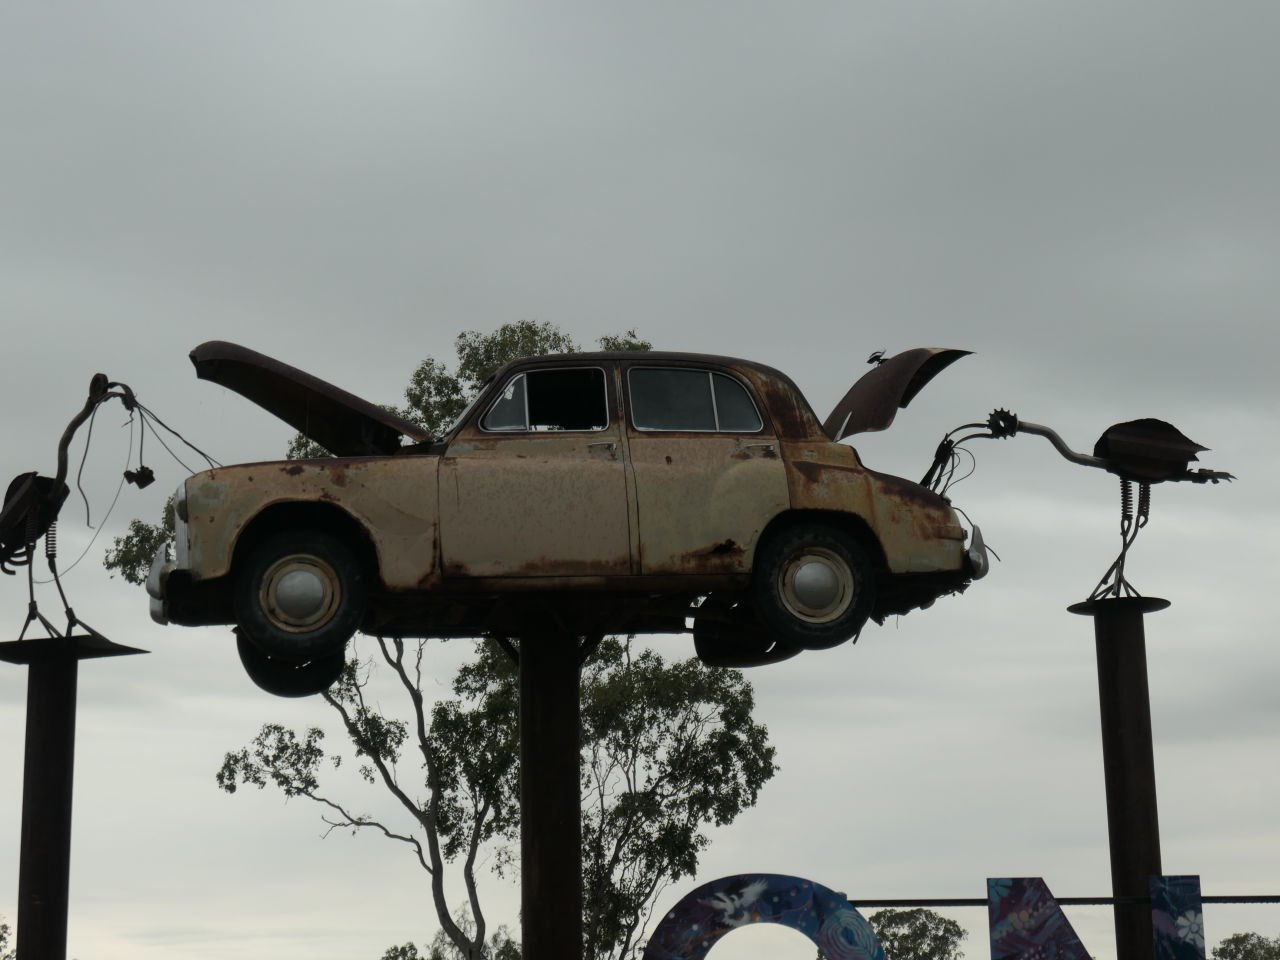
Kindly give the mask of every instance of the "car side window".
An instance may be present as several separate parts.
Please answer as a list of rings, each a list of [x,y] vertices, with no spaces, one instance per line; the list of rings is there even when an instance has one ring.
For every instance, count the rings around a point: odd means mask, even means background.
[[[714,397],[718,421],[718,429],[722,432],[759,432],[764,428],[760,415],[745,388],[735,380],[722,374],[717,373],[712,375]]]
[[[516,375],[509,380],[479,423],[483,430],[497,432],[599,431],[608,428],[609,420],[604,371],[598,368],[583,368],[533,371]]]
[[[649,368],[632,368],[628,374],[631,416],[636,429],[666,431],[736,432],[754,433],[763,430],[763,422],[750,396],[742,385],[729,376],[704,370]]]

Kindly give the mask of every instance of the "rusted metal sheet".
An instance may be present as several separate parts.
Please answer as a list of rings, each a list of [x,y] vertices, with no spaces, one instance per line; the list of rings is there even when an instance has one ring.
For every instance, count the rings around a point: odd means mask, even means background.
[[[923,487],[900,478],[868,470],[860,464],[852,448],[830,442],[814,444],[783,444],[793,510],[822,510],[856,515],[865,521],[881,545],[887,569],[892,573],[923,573],[961,570],[963,562],[965,531],[945,500]]]
[[[793,441],[818,440],[826,439],[820,423],[801,390],[789,377],[771,368],[760,365],[744,363],[734,369],[749,382],[761,400],[779,438]]]
[[[758,538],[771,520],[790,506],[787,479],[776,439],[766,434],[739,437],[715,434],[688,435],[677,433],[632,431],[629,440],[638,504],[640,571],[643,575],[735,573],[749,572]]]
[[[624,462],[618,429],[587,433],[485,434],[467,429],[451,444],[441,465],[440,514],[443,570],[446,577],[486,577],[628,575],[632,569]]]
[[[962,357],[968,355],[969,351],[941,348],[921,348],[906,351],[880,363],[854,384],[823,423],[824,432],[835,442],[857,433],[884,430],[891,424],[899,408],[905,408],[920,390],[943,369]]]
[[[213,579],[230,573],[236,543],[249,525],[271,507],[286,504],[319,504],[346,513],[367,531],[378,556],[381,579],[389,589],[413,589],[435,572],[437,457],[409,457],[341,459],[271,462],[223,467],[197,474],[187,481],[186,561],[194,581]]]
[[[217,383],[240,394],[281,419],[336,456],[384,455],[394,453],[401,445],[402,436],[420,442],[432,440],[430,434],[418,425],[305,372],[275,359],[239,345],[220,341],[209,341],[195,348],[190,355],[198,377]]]

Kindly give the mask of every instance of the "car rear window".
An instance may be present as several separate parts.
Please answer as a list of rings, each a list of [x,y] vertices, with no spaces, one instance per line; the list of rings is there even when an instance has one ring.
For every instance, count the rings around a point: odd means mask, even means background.
[[[507,381],[498,397],[481,420],[481,428],[488,431],[513,432],[596,431],[607,428],[609,421],[604,372],[598,368],[533,371],[516,375]]]
[[[649,368],[634,368],[629,372],[630,406],[633,425],[642,430],[725,432],[759,432],[763,427],[761,417],[746,389],[730,376],[705,370]]]

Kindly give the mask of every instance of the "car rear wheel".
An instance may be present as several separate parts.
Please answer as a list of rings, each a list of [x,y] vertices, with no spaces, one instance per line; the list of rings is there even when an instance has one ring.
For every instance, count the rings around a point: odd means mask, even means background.
[[[252,548],[237,576],[234,597],[236,617],[244,637],[269,658],[298,664],[341,655],[346,644],[365,617],[367,601],[367,573],[350,548],[341,539],[324,531],[284,531],[271,535]]]
[[[742,668],[772,664],[788,659],[802,652],[801,647],[778,640],[765,630],[746,603],[735,603],[713,595],[706,597],[695,613],[693,630],[695,651],[701,662],[711,667]]]
[[[345,666],[345,658],[343,650],[302,664],[274,659],[262,653],[241,631],[237,631],[237,649],[246,674],[261,689],[275,696],[297,698],[325,692],[340,677]]]
[[[764,542],[757,553],[753,572],[755,607],[764,626],[784,642],[808,649],[827,649],[855,637],[867,621],[874,604],[875,582],[874,567],[866,551],[853,536],[835,526],[806,520],[779,529]]]

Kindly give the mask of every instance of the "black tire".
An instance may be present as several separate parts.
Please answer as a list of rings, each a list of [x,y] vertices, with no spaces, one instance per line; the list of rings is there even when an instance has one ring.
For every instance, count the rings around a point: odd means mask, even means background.
[[[876,586],[875,568],[867,552],[852,535],[832,525],[814,521],[795,522],[772,533],[757,551],[753,572],[754,607],[764,627],[783,642],[807,649],[828,649],[858,636],[874,606]]]
[[[322,693],[338,680],[345,666],[345,657],[343,651],[300,664],[273,659],[262,653],[241,631],[237,631],[237,650],[246,673],[256,686],[268,693],[279,697],[296,698]]]
[[[367,573],[351,549],[340,538],[323,531],[277,532],[253,547],[247,557],[240,561],[234,589],[234,603],[237,620],[244,637],[269,658],[299,664],[340,654],[367,614]]]
[[[747,604],[734,604],[712,595],[707,597],[694,615],[694,639],[695,651],[701,662],[708,666],[738,669],[773,664],[793,657],[803,651],[801,647],[778,640],[766,631],[755,617]]]

